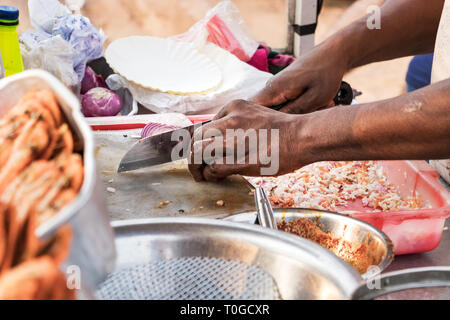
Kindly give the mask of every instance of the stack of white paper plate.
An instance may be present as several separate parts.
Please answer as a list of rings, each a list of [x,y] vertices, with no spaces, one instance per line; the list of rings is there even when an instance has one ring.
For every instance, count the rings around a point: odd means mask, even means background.
[[[177,42],[172,40],[145,36],[133,36],[126,38],[119,39],[110,44],[106,51],[105,56],[108,63],[113,70],[128,80],[146,88],[174,94],[192,94],[205,93],[218,87],[222,80],[222,73],[217,64],[208,57],[197,50],[192,44],[184,42]]]

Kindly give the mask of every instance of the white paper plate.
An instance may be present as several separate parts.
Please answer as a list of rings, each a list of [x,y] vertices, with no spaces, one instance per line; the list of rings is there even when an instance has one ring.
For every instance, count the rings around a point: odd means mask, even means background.
[[[159,38],[142,36],[131,37],[119,39],[110,44],[105,53],[105,57],[111,68],[128,80],[146,88],[174,94],[185,94],[204,93],[218,87],[222,79],[222,75],[218,65],[205,55],[196,50],[194,46],[188,43]]]

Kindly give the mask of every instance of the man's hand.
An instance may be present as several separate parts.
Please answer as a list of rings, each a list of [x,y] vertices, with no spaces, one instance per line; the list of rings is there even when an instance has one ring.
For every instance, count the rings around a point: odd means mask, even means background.
[[[260,155],[262,149],[261,144],[268,147],[264,152],[269,156],[271,161],[277,161],[275,172],[269,175],[277,175],[287,173],[306,164],[307,160],[301,157],[308,152],[303,152],[303,147],[297,138],[301,131],[301,116],[291,115],[279,112],[242,100],[238,100],[229,104],[220,111],[212,122],[198,129],[194,134],[191,147],[191,156],[189,169],[196,181],[217,181],[233,174],[239,174],[251,176],[259,176],[264,175],[261,170],[275,164],[264,162]],[[241,129],[245,132],[249,130],[256,133],[257,139],[252,141],[248,136],[243,139],[232,137],[226,131],[230,129],[234,130]],[[213,154],[213,159],[209,161],[203,157],[208,150],[221,150],[220,154]],[[214,130],[221,133],[223,137],[205,138]],[[260,135],[260,129],[267,129],[267,138]],[[245,151],[239,156],[239,148]],[[199,163],[198,159],[199,154],[202,158]],[[229,158],[232,153],[233,157]],[[278,141],[276,138],[278,133]]]
[[[264,89],[250,100],[257,104],[268,107],[286,104],[280,111],[287,113],[298,114],[309,113],[332,105],[333,100],[339,90],[341,82],[347,67],[346,61],[338,56],[338,52],[326,46],[319,46],[307,54],[301,57],[290,66],[278,74],[268,81]]]

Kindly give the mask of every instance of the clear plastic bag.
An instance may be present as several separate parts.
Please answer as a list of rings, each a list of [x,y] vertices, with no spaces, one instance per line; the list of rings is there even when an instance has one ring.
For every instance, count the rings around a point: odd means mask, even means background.
[[[40,42],[34,41],[35,37],[39,37],[39,32],[29,33],[25,39],[21,43],[21,51],[25,69],[43,69],[49,72],[62,81],[65,85],[69,87],[75,92],[79,91],[80,83],[78,76],[73,67],[73,62],[76,54],[71,45],[59,36],[46,39]]]
[[[72,14],[69,9],[56,0],[29,0],[30,19],[32,24],[36,29],[25,32],[20,38],[22,52],[25,68],[40,68],[49,71],[70,87],[78,87],[84,76],[85,68],[88,62],[103,56],[103,45],[106,37],[102,31],[95,28],[91,23],[89,19],[79,14]]]
[[[259,46],[258,42],[253,39],[237,7],[229,0],[226,0],[221,2],[209,11],[207,13],[205,17],[194,25],[185,33],[172,37],[172,39],[179,41],[184,41],[192,43],[198,48],[203,47],[208,41],[230,52],[236,56],[241,60],[245,62],[249,61]]]

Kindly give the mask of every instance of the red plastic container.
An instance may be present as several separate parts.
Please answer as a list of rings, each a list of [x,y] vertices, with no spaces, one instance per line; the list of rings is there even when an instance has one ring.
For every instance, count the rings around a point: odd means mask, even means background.
[[[351,216],[365,221],[379,228],[389,236],[394,244],[395,254],[399,255],[431,251],[439,245],[441,239],[446,217],[450,217],[450,194],[439,181],[439,173],[425,161],[379,161],[390,183],[396,185],[400,195],[406,198],[415,195],[424,201],[424,205],[430,208],[417,210],[382,212],[372,212],[368,208],[364,208],[360,202],[354,202],[345,209],[355,211]]]
[[[450,194],[439,181],[439,173],[425,161],[377,161],[383,168],[389,182],[397,186],[400,196],[406,198],[414,195],[420,197],[429,208],[425,209],[406,211],[374,212],[362,205],[361,201],[356,201],[343,208],[339,211],[353,211],[349,215],[367,222],[382,230],[390,237],[394,245],[395,254],[399,255],[431,251],[439,245],[441,239],[446,217],[450,217]],[[131,123],[92,127],[97,130],[120,130],[145,127],[145,121],[141,123]],[[187,116],[193,124],[210,120],[214,115],[199,115],[197,116]]]

